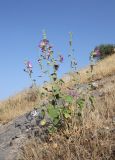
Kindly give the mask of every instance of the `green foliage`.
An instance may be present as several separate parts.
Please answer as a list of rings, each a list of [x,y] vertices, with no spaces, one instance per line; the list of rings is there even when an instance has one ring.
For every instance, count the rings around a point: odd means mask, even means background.
[[[79,98],[76,102],[76,103],[79,107],[81,111],[82,110],[84,106],[85,99]]]
[[[71,118],[71,113],[70,109],[66,108],[63,109],[63,114],[66,119]]]
[[[60,111],[58,107],[53,107],[55,106],[51,105],[47,107],[49,108],[47,110],[49,115],[52,119],[59,118],[60,114]]]
[[[97,49],[98,47],[101,54],[100,55],[100,59],[102,59],[109,55],[112,55],[114,52],[115,45],[109,44],[103,44],[96,47]]]
[[[67,121],[72,119],[72,115],[75,115],[72,109],[71,109],[73,105],[77,106],[76,109],[77,114],[80,120],[82,117],[82,110],[85,105],[85,99],[82,98],[82,95],[78,95],[69,89],[71,92],[71,94],[68,94],[64,93],[62,85],[65,83],[62,79],[58,79],[58,70],[60,67],[60,65],[63,61],[63,55],[58,55],[58,57],[56,57],[54,53],[53,48],[46,36],[46,35],[45,31],[43,34],[43,38],[40,42],[39,47],[41,51],[41,53],[38,58],[38,62],[41,72],[42,73],[38,76],[41,77],[47,75],[50,79],[52,83],[51,84],[51,89],[48,89],[48,88],[44,86],[45,91],[46,92],[41,94],[41,98],[47,97],[48,103],[45,105],[40,106],[42,107],[46,107],[42,109],[41,116],[44,118],[40,120],[40,124],[43,128],[47,123],[48,125],[48,129],[49,133],[55,132],[55,131],[59,130],[60,126],[64,128],[63,125],[66,125]],[[74,56],[74,50],[72,46],[72,33],[70,33],[69,49],[69,53],[68,57],[70,60],[71,67],[72,71],[76,72],[77,66],[77,62]],[[112,54],[113,51],[111,46],[106,46],[106,47],[101,45],[99,48],[102,55]],[[32,65],[30,61],[27,61],[26,65],[26,69],[24,71],[28,73],[29,74],[31,79],[32,69]],[[93,97],[89,97],[89,99],[88,99],[93,106]],[[73,80],[76,81],[76,80],[73,75]],[[48,117],[48,123],[47,120],[46,120]],[[39,117],[34,117],[37,118]],[[75,104],[76,101],[76,105]]]
[[[65,97],[64,95],[64,99],[67,103],[71,104],[73,101],[73,97],[68,95],[66,95]]]
[[[71,110],[68,108],[64,108],[64,106],[58,106],[54,107],[53,105],[49,105],[47,108],[47,110],[48,114],[51,119],[52,123],[53,121],[54,126],[58,124],[59,124],[59,121],[61,124],[62,119],[65,118],[67,119],[71,117]]]

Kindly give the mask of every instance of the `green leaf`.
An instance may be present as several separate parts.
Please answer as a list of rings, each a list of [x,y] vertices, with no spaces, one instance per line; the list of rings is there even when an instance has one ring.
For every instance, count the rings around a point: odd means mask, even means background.
[[[44,117],[45,116],[45,112],[43,108],[41,111],[41,115]]]
[[[63,112],[64,117],[67,119],[67,118],[71,118],[71,111],[68,109],[64,109]]]
[[[59,93],[60,89],[58,86],[53,86],[53,88],[52,88],[54,92]]]
[[[72,103],[73,99],[73,97],[71,96],[65,96],[65,98],[64,98],[67,103]]]
[[[49,133],[53,133],[57,131],[57,128],[53,126],[48,128]]]
[[[64,116],[67,120],[67,118],[71,118],[71,115],[68,113],[64,113]]]
[[[60,108],[54,108],[53,106],[49,106],[47,110],[48,111],[48,115],[53,119],[59,117],[60,114],[59,109]]]
[[[84,105],[84,102],[85,100],[81,98],[79,98],[76,102],[76,104],[78,104],[80,109],[83,109]]]
[[[56,125],[58,124],[60,119],[59,120],[59,116],[58,118],[54,118],[53,120],[53,124]]]

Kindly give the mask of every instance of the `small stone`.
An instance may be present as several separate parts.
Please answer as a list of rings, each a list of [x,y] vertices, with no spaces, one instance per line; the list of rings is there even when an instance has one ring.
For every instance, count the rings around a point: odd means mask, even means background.
[[[93,89],[97,89],[98,87],[98,83],[94,82],[91,84],[91,88]]]

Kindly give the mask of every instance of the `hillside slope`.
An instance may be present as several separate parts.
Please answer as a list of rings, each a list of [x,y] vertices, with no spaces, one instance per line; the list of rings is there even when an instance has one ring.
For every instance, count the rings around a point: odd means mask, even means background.
[[[53,160],[59,159],[57,160],[98,160],[96,159],[103,160],[114,160],[115,154],[115,74],[111,74],[113,75],[107,75],[106,77],[93,81],[94,86],[91,91],[88,88],[88,83],[78,84],[80,85],[74,85],[74,90],[75,88],[78,92],[83,90],[84,94],[89,94],[94,95],[95,99],[94,105],[93,109],[89,104],[83,109],[82,113],[82,117],[78,120],[76,117],[72,117],[72,122],[66,126],[65,130],[62,132],[57,133],[53,135],[46,141],[41,141],[37,136],[37,140],[36,137],[35,137],[29,140],[26,145],[22,148],[22,160],[29,160],[27,159],[36,160],[44,160],[48,159]]]
[[[83,109],[83,119],[82,123],[78,124],[74,118],[70,128],[66,128],[66,129],[63,133],[54,135],[50,140],[50,142],[45,142],[40,140],[41,136],[37,137],[38,141],[32,138],[35,130],[37,129],[32,127],[34,122],[27,121],[26,115],[20,116],[12,121],[5,125],[1,125],[0,130],[0,160],[16,160],[18,152],[22,150],[21,156],[21,160],[44,160],[48,159],[53,160],[57,159],[62,160],[72,160],[77,158],[79,160],[92,160],[101,159],[99,160],[108,159],[113,160],[115,152],[114,138],[115,128],[115,100],[114,102],[115,96],[115,74],[113,74],[92,82],[96,84],[96,85],[90,92],[88,88],[88,83],[78,84],[80,85],[74,85],[74,89],[81,92],[82,89],[85,93],[89,93],[95,96],[95,102],[93,110],[89,106]],[[27,127],[29,126],[32,132],[27,133]],[[45,150],[45,156],[43,153]],[[25,145],[26,142],[26,147]]]
[[[39,88],[32,88],[25,90],[18,94],[4,101],[0,102],[0,123],[6,123],[16,117],[22,115],[27,112],[29,111],[36,106],[38,106],[40,101],[40,92]],[[64,83],[66,84],[62,87],[65,88],[69,86],[74,86],[75,83],[84,83],[89,82],[93,80],[95,81],[96,80],[104,78],[109,76],[115,74],[115,54],[113,55],[108,57],[101,61],[97,63],[94,67],[93,73],[91,75],[90,68],[91,67],[87,67],[84,69],[80,70],[79,74],[75,73],[70,75],[67,75],[63,78],[66,83]]]

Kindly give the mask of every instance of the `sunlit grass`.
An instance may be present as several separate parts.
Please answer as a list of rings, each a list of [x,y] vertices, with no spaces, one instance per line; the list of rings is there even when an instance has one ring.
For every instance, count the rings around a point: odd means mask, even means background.
[[[75,159],[82,160],[95,160],[100,159],[98,160],[108,159],[106,158],[113,160],[114,158],[114,144],[113,139],[114,141],[114,135],[113,131],[114,127],[114,123],[112,119],[114,115],[115,97],[115,90],[114,88],[110,90],[109,87],[104,87],[103,90],[105,94],[102,99],[100,98],[96,99],[95,104],[95,108],[93,112],[90,111],[90,109],[86,108],[83,109],[82,123],[79,123],[75,117],[72,118],[72,123],[67,125],[65,131],[55,134],[54,134],[50,137],[48,142],[44,142],[42,141],[38,138],[29,140],[26,145],[22,148],[21,160],[47,160],[45,159],[54,160],[58,159],[61,160],[77,160]]]
[[[11,120],[16,117],[21,115],[29,111],[38,104],[40,98],[39,89],[39,88],[35,87],[37,88],[32,88],[25,90],[18,94],[12,97],[11,97],[4,101],[0,103],[0,122],[5,123]]]
[[[114,129],[115,121],[113,121],[114,116],[115,96],[115,83],[111,75],[115,76],[115,55],[112,55],[97,63],[94,67],[93,73],[90,72],[90,67],[81,70],[73,75],[64,78],[66,83],[62,86],[63,90],[67,87],[71,87],[78,83],[84,83],[101,79],[108,78],[107,83],[103,84],[102,88],[96,89],[102,91],[104,96],[99,96],[95,99],[94,104],[94,108],[92,112],[90,108],[84,107],[82,113],[82,117],[80,121],[75,117],[73,116],[70,124],[66,125],[65,130],[52,134],[47,141],[43,142],[38,137],[37,140],[34,138],[29,140],[21,149],[21,160],[48,160],[46,159],[53,160],[77,160],[75,159],[82,160],[98,160],[96,159],[102,160],[107,159],[114,160]],[[32,88],[24,91],[0,103],[0,122],[5,123],[33,109],[34,107],[39,105],[41,101],[39,88]],[[74,106],[72,106],[74,111]]]
[[[34,89],[29,89],[22,92],[2,102],[0,102],[0,122],[7,122],[18,116],[19,116],[31,110],[37,105],[39,105],[40,101],[40,96],[39,89],[37,88],[32,88]],[[91,79],[95,80],[100,79],[104,77],[106,77],[115,73],[115,54],[113,55],[108,57],[101,61],[97,63],[94,67],[93,73],[91,75],[90,68],[91,67],[87,67],[79,71],[79,74],[76,73],[70,76],[68,75],[64,78],[63,78],[66,83],[65,84],[63,87],[64,88],[68,86],[71,86],[75,84],[77,80],[80,83],[84,83],[90,81],[92,76],[93,78]],[[37,98],[36,96],[37,94]]]
[[[113,56],[109,56],[95,64],[93,68],[93,72],[91,74],[91,71],[90,66],[86,67],[82,69],[77,73],[69,74],[63,77],[63,80],[66,82],[64,86],[65,86],[64,88],[68,86],[72,86],[77,83],[86,83],[92,81],[98,80],[111,75],[114,74],[115,74],[115,54],[111,55]]]

